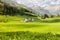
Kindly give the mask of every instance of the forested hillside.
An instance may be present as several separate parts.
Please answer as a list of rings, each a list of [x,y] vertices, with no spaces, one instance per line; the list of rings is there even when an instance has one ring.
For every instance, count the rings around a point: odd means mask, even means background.
[[[33,15],[28,13],[33,13],[29,11],[23,7],[14,7],[10,5],[9,5],[6,3],[0,2],[0,14],[3,15]]]

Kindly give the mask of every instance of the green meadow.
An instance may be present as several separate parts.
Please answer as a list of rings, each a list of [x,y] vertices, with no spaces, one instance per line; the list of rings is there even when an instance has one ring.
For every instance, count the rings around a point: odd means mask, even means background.
[[[52,18],[41,19],[40,17],[36,17],[26,16],[14,16],[4,15],[0,15],[0,40],[60,40],[60,17],[56,17]],[[26,18],[32,18],[36,19],[32,22],[24,22],[22,21]]]
[[[4,22],[0,22],[0,32],[13,32],[20,31],[24,31],[37,32],[45,33],[46,32],[59,33],[60,35],[60,17],[50,18],[43,19],[39,19],[39,17],[36,18],[37,17],[32,17],[34,18],[36,19],[34,20],[36,21],[30,22],[20,22],[26,18],[31,18],[31,17],[25,16],[10,16],[0,15],[0,20],[9,20],[6,22],[2,21]]]

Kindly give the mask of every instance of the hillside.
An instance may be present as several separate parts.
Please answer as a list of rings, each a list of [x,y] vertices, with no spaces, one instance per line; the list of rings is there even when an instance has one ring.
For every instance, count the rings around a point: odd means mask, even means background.
[[[59,7],[60,7],[60,3],[59,3],[60,2],[59,0],[54,0],[52,1],[50,0],[48,1],[48,0],[42,0],[42,1],[41,0],[26,0],[25,2],[24,0],[21,1],[21,0],[19,0],[17,1],[17,0],[14,1],[14,0],[6,0],[4,1],[4,0],[1,0],[3,2],[7,3],[8,5],[10,5],[10,6],[19,7],[19,6],[23,6],[25,9],[32,11],[33,13],[35,13],[37,16],[44,16],[46,13],[48,16],[54,15],[54,12],[56,17],[56,14],[59,14],[60,16]],[[28,2],[27,1],[28,1]],[[26,2],[27,2],[27,3]],[[53,8],[54,7],[54,8]]]

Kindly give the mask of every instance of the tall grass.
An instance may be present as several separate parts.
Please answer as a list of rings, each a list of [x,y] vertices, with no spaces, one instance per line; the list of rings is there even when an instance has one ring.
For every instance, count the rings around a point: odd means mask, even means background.
[[[39,33],[35,32],[35,33],[27,31],[28,32],[21,31],[19,32],[0,32],[0,40],[60,40],[60,34],[54,34],[50,32],[46,33]]]

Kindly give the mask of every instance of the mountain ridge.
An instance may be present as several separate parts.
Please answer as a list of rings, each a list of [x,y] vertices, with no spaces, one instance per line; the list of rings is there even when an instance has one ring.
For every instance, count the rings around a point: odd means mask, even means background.
[[[35,12],[37,14],[40,15],[40,14],[45,14],[46,13],[47,14],[53,13],[53,14],[57,12],[60,10],[60,3],[59,3],[60,1],[59,0],[49,0],[49,1],[48,0],[25,0],[25,1],[24,0],[16,0],[14,1],[14,0],[5,0],[5,1],[3,0],[3,2],[7,3],[13,6],[14,5],[14,6],[20,6],[20,5],[24,6],[24,7],[31,8],[32,10],[31,11]],[[57,11],[58,8],[59,10]],[[42,3],[40,4],[40,2]],[[59,7],[57,7],[59,5]],[[10,1],[8,2],[8,1]],[[49,11],[47,12],[47,11]],[[57,6],[56,5],[57,5]],[[41,9],[42,8],[42,9]],[[56,11],[55,10],[56,10]]]

